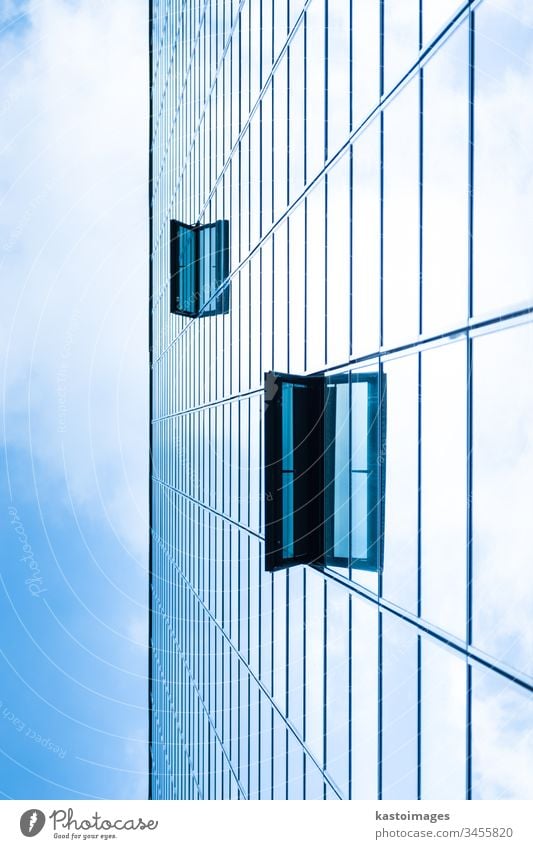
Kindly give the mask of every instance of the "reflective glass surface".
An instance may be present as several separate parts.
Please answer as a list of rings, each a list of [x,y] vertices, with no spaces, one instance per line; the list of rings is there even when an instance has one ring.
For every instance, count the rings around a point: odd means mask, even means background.
[[[533,776],[531,768],[533,757],[533,739],[531,733],[533,718],[533,704],[530,692],[488,670],[476,668],[473,677],[472,721],[473,725],[472,746],[473,798],[493,800],[506,799],[529,799],[533,793]]]
[[[467,735],[466,722],[467,688],[467,671],[465,659],[435,642],[426,639],[422,640],[421,672],[422,687],[421,698],[421,798],[426,799],[464,799],[466,787],[466,772],[465,768]]]
[[[530,563],[529,542],[533,500],[531,481],[533,474],[533,384],[531,380],[531,362],[533,354],[533,331],[531,325],[524,325],[501,332],[480,336],[474,340],[473,367],[474,392],[473,399],[473,639],[475,645],[495,658],[531,675],[533,671],[533,650],[530,623],[533,606],[533,589],[527,577]]]
[[[516,305],[533,302],[533,279],[531,273],[533,258],[529,224],[533,217],[533,203],[530,132],[533,116],[533,103],[530,94],[532,81],[533,17],[530,5],[510,0],[487,0],[475,11],[475,43],[476,59],[474,117],[475,122],[474,179],[474,314],[494,313]]]
[[[419,184],[420,174],[419,151],[419,97],[418,80],[414,79],[393,100],[384,111],[383,208],[383,342],[388,348],[403,343],[417,334],[419,325],[419,232]]]
[[[466,598],[467,573],[466,568],[467,473],[466,444],[466,347],[464,341],[424,351],[421,361],[421,578],[422,617],[445,630],[465,640],[467,615]]]
[[[531,11],[521,0],[485,0],[479,3],[420,0],[241,0],[151,0],[151,392],[150,703],[151,797],[190,799],[394,799],[529,798],[533,792],[530,744],[532,667],[530,546],[533,421],[531,291]],[[319,448],[326,480],[317,528],[327,536],[328,563],[303,554],[297,502],[309,493],[295,482],[295,467],[306,473],[296,422],[315,420],[327,433]],[[265,463],[269,411],[278,395],[290,413],[282,430],[281,549],[291,557],[268,572],[268,518],[273,496]],[[200,315],[173,313],[171,221],[185,223],[180,263],[188,269],[188,295],[203,301]],[[294,388],[264,385],[271,370],[328,386],[329,400],[306,405]],[[230,231],[221,252],[216,227],[224,222]]]
[[[469,227],[468,223],[469,83],[469,62],[468,21],[443,44],[438,52],[424,68],[423,77],[423,172],[422,315],[424,332],[429,334],[465,324],[468,313],[468,247]]]

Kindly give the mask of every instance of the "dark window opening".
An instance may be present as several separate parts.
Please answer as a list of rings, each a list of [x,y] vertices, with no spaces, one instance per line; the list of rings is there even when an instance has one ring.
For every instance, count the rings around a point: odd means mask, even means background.
[[[303,377],[270,373],[265,376],[265,514],[266,568],[270,570],[303,563],[379,571],[382,567],[382,548],[384,504],[386,409],[385,375],[349,373]]]
[[[200,315],[215,315],[227,313],[229,309],[229,285],[222,288],[229,275],[229,221],[221,220],[211,224],[191,226],[171,219],[170,224],[170,312],[177,314],[192,317]]]

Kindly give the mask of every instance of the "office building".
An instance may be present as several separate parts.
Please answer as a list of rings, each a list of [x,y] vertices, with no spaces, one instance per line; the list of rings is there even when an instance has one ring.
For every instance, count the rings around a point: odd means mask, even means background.
[[[151,0],[151,363],[152,367],[151,708],[150,755],[152,799],[429,799],[530,798],[533,792],[531,611],[533,607],[530,528],[533,511],[533,293],[532,12],[520,0]]]

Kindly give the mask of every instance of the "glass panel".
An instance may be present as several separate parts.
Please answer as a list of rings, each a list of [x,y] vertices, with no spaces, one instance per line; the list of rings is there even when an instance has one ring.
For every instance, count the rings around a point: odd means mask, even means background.
[[[427,44],[447,22],[451,19],[454,14],[463,4],[462,0],[439,0],[439,3],[434,0],[424,0],[423,5],[422,19],[423,29],[423,43]]]
[[[273,24],[272,13],[273,0],[262,0],[261,7],[262,50],[261,54],[262,82],[263,86],[272,66],[273,38]]]
[[[466,480],[467,463],[466,452],[466,343],[460,342],[426,351],[422,354],[422,440],[421,499],[422,617],[462,639],[466,639],[466,523],[467,503]]]
[[[483,668],[473,667],[472,714],[472,798],[491,800],[507,799],[524,800],[533,798],[533,736],[531,732],[533,725],[533,701],[530,693],[496,674]]]
[[[352,650],[351,696],[352,702],[352,799],[377,799],[378,771],[378,614],[376,605],[361,600],[353,594],[351,628]]]
[[[513,305],[533,302],[533,241],[531,237],[531,222],[533,218],[533,172],[531,166],[531,125],[533,118],[533,100],[531,96],[531,52],[533,48],[533,16],[531,4],[499,0],[501,2],[484,2],[475,12],[475,52],[476,56],[474,150],[474,313],[501,312]]]
[[[273,3],[274,25],[274,60],[276,59],[287,38],[288,16],[288,0],[276,0]]]
[[[304,109],[304,28],[301,24],[291,42],[289,50],[290,54],[289,115],[289,199],[291,203],[303,192],[304,182],[305,160]]]
[[[357,0],[352,5],[353,23],[352,27],[353,51],[353,109],[355,117],[355,126],[359,126],[364,118],[378,102],[380,83],[380,4],[372,0]]]
[[[350,533],[350,476],[351,472],[350,455],[350,389],[347,375],[330,383],[326,378],[325,413],[325,552],[327,565],[348,565]],[[337,558],[346,560],[344,564],[335,563]]]
[[[274,219],[277,220],[286,209],[288,198],[288,71],[288,58],[286,52],[275,70],[273,86],[273,113],[274,117],[273,128],[273,144],[275,153],[273,158],[274,174]]]
[[[383,799],[417,799],[418,701],[418,641],[415,629],[404,623],[395,616],[383,613],[382,617],[383,637],[383,671],[382,676],[383,698],[383,722],[382,733],[383,761],[382,765]]]
[[[384,62],[385,84],[385,94],[397,83],[416,61],[418,57],[419,37],[419,0],[384,0],[384,42],[385,58]]]
[[[466,324],[468,305],[468,209],[469,93],[468,86],[469,62],[468,24],[466,23],[450,38],[424,68],[424,106],[423,129],[424,138],[423,193],[423,328],[425,334]]]
[[[307,275],[306,286],[306,335],[308,340],[312,340],[312,344],[306,345],[306,366],[309,371],[318,371],[325,367],[325,358],[325,268],[325,183],[322,179],[307,197],[307,260],[306,271]]]
[[[260,799],[272,799],[272,734],[273,712],[272,706],[270,700],[262,693],[260,693],[260,716],[261,728],[259,740],[260,746]]]
[[[348,361],[350,353],[350,260],[350,158],[345,154],[327,175],[327,272],[327,362],[333,365]]]
[[[274,345],[273,358],[275,371],[288,372],[288,282],[287,278],[288,262],[288,223],[286,218],[274,234],[274,311],[273,315],[274,327]]]
[[[273,632],[273,694],[275,702],[282,712],[286,714],[287,698],[286,678],[287,666],[287,574],[284,570],[274,574],[274,594],[273,609],[274,613]]]
[[[286,799],[286,785],[287,731],[285,723],[275,710],[272,715],[274,720],[273,739],[273,799]]]
[[[344,588],[329,581],[327,589],[327,651],[326,706],[327,726],[326,730],[327,740],[327,761],[326,768],[346,799],[348,795],[349,753],[349,592]]]
[[[411,340],[418,335],[419,325],[419,105],[418,79],[407,85],[384,111],[384,171],[383,298],[383,327],[384,343],[388,348]]]
[[[287,383],[282,383],[282,405],[283,409],[282,424],[282,505],[283,517],[282,558],[290,558],[294,557],[294,474],[295,468],[293,435],[294,431],[293,386]]]
[[[270,83],[263,96],[261,103],[261,131],[262,135],[261,144],[261,208],[260,212],[261,218],[261,234],[265,234],[271,226],[273,218],[273,194],[272,177],[273,173],[272,108],[272,87]]]
[[[352,294],[352,349],[356,356],[377,352],[380,342],[381,234],[380,165],[380,121],[373,121],[356,141],[353,147],[354,188],[353,193],[353,271]]]
[[[305,310],[305,203],[300,203],[291,213],[289,220],[289,361],[289,371],[299,374],[305,370],[305,324],[304,320]]]
[[[478,648],[529,674],[533,674],[533,653],[529,638],[533,605],[533,582],[529,579],[531,562],[531,518],[533,514],[533,429],[533,383],[531,379],[531,363],[533,359],[533,328],[529,324],[479,337],[474,341],[473,378],[473,489],[472,498],[473,522],[473,641]]]
[[[322,168],[324,163],[325,149],[324,129],[325,123],[325,100],[324,96],[325,82],[325,7],[324,0],[313,0],[306,11],[307,26],[306,39],[306,127],[307,161],[306,178],[308,183],[315,177]]]
[[[289,570],[289,618],[288,641],[288,716],[298,733],[303,736],[304,716],[303,717],[304,701],[304,572],[303,567],[297,567]]]
[[[384,362],[387,389],[386,462],[383,587],[383,596],[415,614],[417,610],[418,516],[418,356],[412,355]]]
[[[350,128],[350,79],[351,61],[350,50],[351,0],[337,0],[328,3],[327,36],[328,45],[327,62],[327,155],[330,159],[348,139]],[[311,61],[315,60],[311,55]]]
[[[267,569],[274,569],[285,565],[314,562],[320,554],[319,547],[320,516],[319,510],[322,494],[320,464],[322,448],[322,382],[314,378],[302,378],[271,373],[266,376],[264,398],[265,420],[265,507],[267,550]]]
[[[324,617],[325,607],[325,585],[324,578],[313,569],[307,569],[306,574],[306,703],[307,708],[306,727],[306,741],[309,748],[319,762],[323,763],[324,735],[324,659],[325,621]]]
[[[466,787],[466,695],[467,671],[465,658],[458,653],[453,653],[428,640],[422,640],[422,740],[421,745],[422,799],[464,799]]]
[[[288,738],[288,778],[287,799],[299,801],[304,798],[304,752],[299,740],[293,734],[289,733]]]
[[[259,722],[259,713],[260,701],[259,688],[250,676],[250,703],[249,707],[250,711],[249,748],[249,763],[250,783],[249,787],[250,795],[250,800],[259,799],[260,761],[259,755],[260,747]]]
[[[198,310],[196,284],[197,262],[197,246],[195,230],[179,223],[177,227],[178,251],[178,267],[176,271],[178,275],[177,308],[185,314],[193,314]]]

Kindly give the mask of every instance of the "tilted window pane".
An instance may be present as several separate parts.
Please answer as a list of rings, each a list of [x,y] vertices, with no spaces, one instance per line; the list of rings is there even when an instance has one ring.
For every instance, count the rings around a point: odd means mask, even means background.
[[[265,392],[266,502],[267,569],[300,563],[315,563],[332,567],[363,569],[377,571],[381,568],[382,536],[382,514],[384,495],[386,408],[385,382],[376,372],[349,375],[300,377],[271,373],[266,376]]]
[[[213,297],[229,276],[229,222],[223,219],[212,224],[191,226],[171,219],[170,242],[170,304],[171,312],[192,317],[196,316],[204,309],[204,315],[216,315],[227,313],[229,309],[229,286],[216,297]]]

